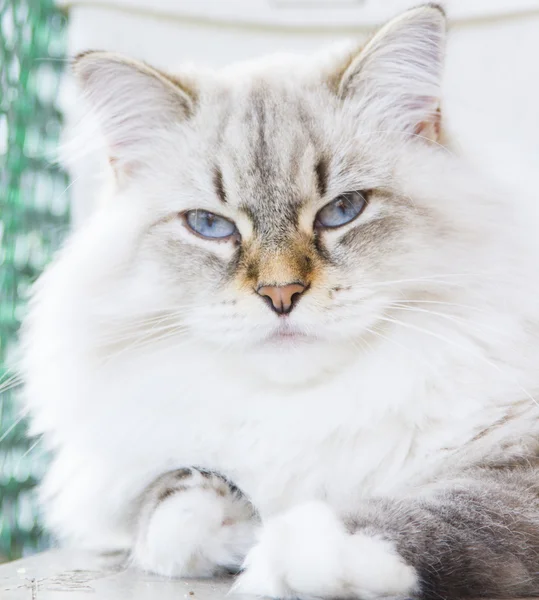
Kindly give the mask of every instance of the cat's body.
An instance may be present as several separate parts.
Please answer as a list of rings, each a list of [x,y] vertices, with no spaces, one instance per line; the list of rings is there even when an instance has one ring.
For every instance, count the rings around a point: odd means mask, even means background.
[[[263,536],[249,555],[239,589],[276,596],[447,596],[539,593],[539,511],[535,475],[539,436],[539,408],[533,395],[539,388],[538,240],[535,206],[486,182],[440,143],[438,99],[444,18],[435,6],[411,11],[385,28],[362,53],[320,63],[287,59],[203,77],[171,80],[151,69],[100,53],[81,57],[78,74],[99,108],[118,182],[111,196],[85,229],[77,233],[42,279],[26,329],[24,366],[35,433],[42,433],[56,456],[42,488],[48,524],[61,538],[92,547],[129,550],[139,566],[171,575],[203,575],[241,563],[261,519]],[[216,227],[236,227],[222,242],[193,232],[175,216],[197,208],[225,216]],[[341,227],[322,227],[322,221],[346,215],[352,204],[322,214],[329,201],[353,190],[370,190],[359,215]],[[302,290],[283,315],[286,286]],[[203,223],[206,233],[216,226],[213,217]]]
[[[468,352],[449,346],[439,359],[449,387],[446,397],[441,390],[437,404],[420,390],[433,385],[421,367],[434,361],[428,339],[419,335],[406,335],[402,346],[389,343],[383,363],[367,350],[358,352],[357,358],[333,375],[327,373],[316,386],[299,386],[292,390],[264,379],[249,381],[225,352],[209,354],[195,349],[140,355],[139,360],[114,361],[100,385],[87,396],[78,382],[88,379],[85,371],[72,370],[73,390],[69,404],[57,408],[62,414],[61,435],[70,449],[80,447],[80,458],[70,452],[57,467],[66,499],[56,498],[50,517],[56,530],[69,536],[79,532],[81,543],[93,538],[98,547],[111,534],[109,516],[119,501],[126,504],[161,473],[185,465],[196,465],[223,473],[247,494],[263,516],[269,516],[299,502],[314,498],[326,499],[342,513],[352,513],[360,498],[384,494],[397,494],[420,485],[462,463],[506,462],[509,450],[498,447],[504,436],[518,454],[531,451],[520,446],[533,431],[539,411],[525,396],[506,402],[506,390],[499,389],[506,377],[503,363],[499,362],[500,378],[495,377],[487,355],[477,362],[477,379],[488,379],[498,400],[487,407],[474,397],[474,386],[458,383],[459,369],[449,367],[451,358],[456,362],[467,361]],[[70,508],[70,491],[81,498],[74,506],[74,522],[65,520]],[[513,415],[503,427],[493,427],[492,435],[472,441],[491,426]],[[119,415],[129,412],[129,424],[120,426],[110,415],[116,410]],[[435,334],[447,335],[447,326],[428,329]],[[101,506],[98,514],[90,510],[97,502]],[[75,519],[82,508],[85,519]],[[157,379],[148,382],[147,371]]]

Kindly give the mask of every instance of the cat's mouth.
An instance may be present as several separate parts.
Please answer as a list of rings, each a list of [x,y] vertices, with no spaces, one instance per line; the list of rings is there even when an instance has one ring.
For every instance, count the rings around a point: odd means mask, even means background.
[[[269,334],[266,338],[265,342],[285,344],[289,343],[310,342],[314,341],[316,338],[312,335],[307,333],[296,327],[286,324],[282,324]]]

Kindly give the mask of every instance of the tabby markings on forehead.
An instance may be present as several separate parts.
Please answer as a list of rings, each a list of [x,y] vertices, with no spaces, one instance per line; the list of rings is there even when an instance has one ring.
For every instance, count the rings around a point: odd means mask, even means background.
[[[219,167],[215,167],[213,175],[213,182],[216,193],[217,196],[222,203],[227,204],[227,199],[225,190],[224,185],[222,172]]]
[[[320,197],[324,197],[327,191],[328,171],[328,163],[325,157],[321,157],[318,161],[315,168],[316,180],[316,186]]]

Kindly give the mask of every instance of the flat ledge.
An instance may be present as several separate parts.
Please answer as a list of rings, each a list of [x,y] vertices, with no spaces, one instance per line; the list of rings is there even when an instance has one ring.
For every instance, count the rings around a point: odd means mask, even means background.
[[[132,569],[118,566],[113,559],[100,557],[87,553],[68,550],[57,550],[48,552],[13,562],[0,565],[0,599],[5,600],[91,600],[222,600],[229,591],[232,579],[210,580],[173,580],[148,574]]]
[[[132,569],[118,566],[118,561],[111,558],[100,557],[87,553],[70,550],[59,550],[48,552],[6,564],[0,565],[0,600],[7,600],[223,600],[230,590],[232,579],[208,580],[175,580],[151,575]],[[239,596],[230,595],[229,599],[255,600],[254,596]],[[506,600],[520,600],[514,598]]]

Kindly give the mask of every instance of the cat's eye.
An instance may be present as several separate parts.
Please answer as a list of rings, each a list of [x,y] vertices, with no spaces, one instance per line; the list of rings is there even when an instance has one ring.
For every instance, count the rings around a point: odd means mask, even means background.
[[[317,214],[315,222],[315,226],[326,228],[336,228],[344,225],[352,221],[361,214],[367,203],[365,196],[361,193],[357,191],[342,194],[329,203],[324,206]]]
[[[223,240],[234,236],[237,232],[236,225],[231,221],[223,217],[204,210],[197,209],[185,212],[183,215],[186,225],[196,234],[204,238],[219,240]]]

